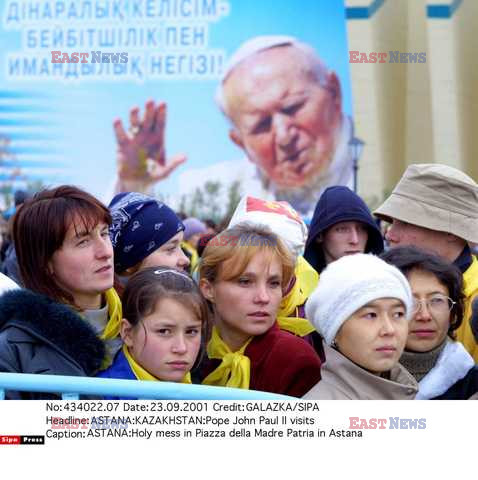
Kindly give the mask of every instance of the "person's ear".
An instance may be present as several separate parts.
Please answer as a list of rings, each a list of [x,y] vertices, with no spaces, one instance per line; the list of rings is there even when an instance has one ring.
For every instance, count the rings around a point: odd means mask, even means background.
[[[340,112],[342,105],[342,95],[341,90],[340,81],[336,73],[332,71],[327,73],[326,82],[326,87],[330,94],[333,100],[335,105]]]
[[[133,337],[132,332],[134,327],[133,327],[127,319],[123,318],[121,321],[120,326],[120,335],[124,343],[127,347],[132,347],[133,343]]]
[[[242,149],[244,149],[244,143],[242,139],[242,137],[239,131],[235,129],[230,129],[229,132],[229,137],[235,145]]]
[[[447,243],[463,243],[463,240],[451,233],[447,233],[446,235],[446,239]]]
[[[208,280],[204,278],[202,279],[201,279],[199,283],[199,287],[204,298],[212,303],[216,302],[215,301],[215,292],[214,285]]]
[[[321,232],[315,239],[315,243],[317,244],[321,244],[323,241],[323,233]]]

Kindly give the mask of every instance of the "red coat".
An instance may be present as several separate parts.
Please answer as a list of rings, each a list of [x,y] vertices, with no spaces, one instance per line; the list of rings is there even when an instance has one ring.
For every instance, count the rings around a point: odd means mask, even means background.
[[[278,328],[276,323],[267,332],[262,335],[254,337],[245,350],[245,355],[250,358],[251,364],[250,389],[288,395],[296,397],[301,397],[313,387],[321,378],[320,372],[321,362],[313,348],[304,340]],[[201,380],[214,370],[222,361],[206,358],[201,369]]]

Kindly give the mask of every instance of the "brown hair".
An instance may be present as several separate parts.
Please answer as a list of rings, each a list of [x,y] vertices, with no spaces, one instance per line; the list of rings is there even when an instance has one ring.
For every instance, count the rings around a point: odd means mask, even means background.
[[[123,294],[122,301],[123,318],[127,319],[131,326],[135,327],[140,324],[142,318],[153,313],[158,302],[167,298],[178,302],[192,312],[201,322],[202,344],[204,345],[209,336],[209,321],[210,315],[207,303],[195,282],[184,272],[168,267],[149,267],[138,272],[129,279]]]
[[[204,250],[199,269],[201,279],[205,279],[212,283],[218,280],[231,280],[240,276],[245,270],[253,257],[258,253],[267,258],[270,263],[274,257],[278,258],[282,266],[282,286],[283,292],[287,288],[294,273],[295,263],[294,258],[285,243],[266,226],[256,225],[247,222],[243,222],[222,232],[211,240]]]
[[[108,208],[92,195],[74,186],[65,185],[52,189],[47,189],[38,193],[31,199],[22,204],[14,216],[13,225],[13,239],[18,261],[20,272],[24,286],[29,289],[48,296],[56,301],[69,304],[75,306],[72,294],[61,287],[49,271],[49,264],[54,253],[61,248],[69,228],[73,223],[75,230],[79,228],[79,224],[73,222],[79,219],[79,223],[89,231],[101,222],[111,225],[111,217]]]

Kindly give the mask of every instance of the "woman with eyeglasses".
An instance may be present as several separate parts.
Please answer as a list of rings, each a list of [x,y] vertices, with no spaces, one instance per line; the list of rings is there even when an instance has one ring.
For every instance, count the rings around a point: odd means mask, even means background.
[[[461,343],[454,341],[454,334],[463,321],[463,282],[461,273],[456,266],[438,256],[410,246],[394,248],[382,255],[382,259],[400,269],[409,281],[414,299],[413,315],[409,325],[409,331],[405,348],[399,362],[406,367],[419,383],[419,391],[415,399],[468,399],[478,391],[478,368]]]

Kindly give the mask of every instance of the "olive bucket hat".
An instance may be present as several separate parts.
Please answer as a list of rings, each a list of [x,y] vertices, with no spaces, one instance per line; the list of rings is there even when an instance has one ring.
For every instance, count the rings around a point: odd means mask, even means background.
[[[409,166],[390,196],[374,213],[377,217],[390,222],[395,219],[429,229],[453,234],[469,242],[478,243],[478,185],[471,177],[452,167],[440,164],[414,164]]]

